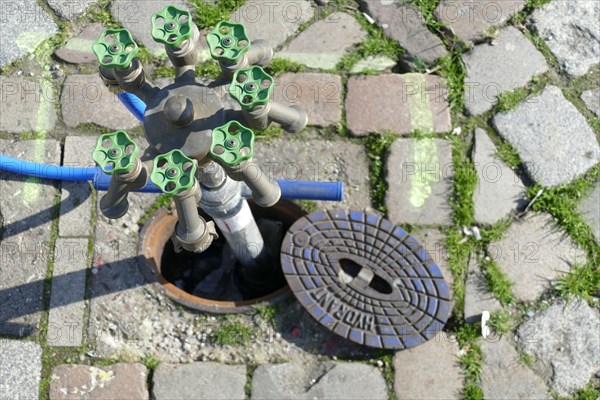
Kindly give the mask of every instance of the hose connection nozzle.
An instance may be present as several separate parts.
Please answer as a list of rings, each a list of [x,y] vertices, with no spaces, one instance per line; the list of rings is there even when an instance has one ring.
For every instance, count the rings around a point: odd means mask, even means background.
[[[178,215],[178,222],[172,239],[176,253],[184,250],[199,253],[207,249],[214,239],[218,237],[213,221],[207,222],[199,215],[197,207],[201,196],[200,186],[195,176],[197,171],[197,162],[187,157],[178,149],[154,158],[154,168],[150,180],[166,194],[174,197]]]
[[[102,33],[97,41],[93,45],[93,51],[97,57],[101,66],[105,68],[117,68],[121,69],[128,68],[139,50],[130,32],[126,29],[106,29]]]
[[[277,203],[281,196],[281,190],[278,184],[271,179],[261,170],[260,166],[252,161],[254,140],[255,136],[252,130],[242,125],[236,121],[232,121],[222,126],[217,128],[212,131],[212,139],[209,157],[224,167],[227,174],[233,179],[238,181],[242,181],[249,187],[252,192],[252,196],[258,206],[265,207],[270,207]]]
[[[128,200],[128,195],[130,191],[140,189],[146,185],[148,176],[146,170],[139,157],[139,149],[136,143],[132,141],[125,131],[118,131],[110,134],[106,134],[99,137],[97,144],[92,154],[94,160],[104,173],[112,176],[109,187],[107,192],[100,202],[100,207],[102,212],[107,218],[116,219],[121,217],[127,213],[129,205]]]
[[[216,26],[208,35],[206,39],[208,43],[211,56],[214,60],[221,61],[231,64],[235,64],[249,51],[251,46],[250,41],[246,33],[245,28],[242,24],[233,23],[228,21],[221,21]]]
[[[209,157],[223,165],[229,167],[234,167],[238,165],[242,162],[251,159],[253,155],[253,148],[255,137],[253,132],[236,121],[232,121],[222,126],[217,128],[212,131],[212,139]]]
[[[272,121],[280,124],[284,130],[292,133],[296,133],[302,130],[307,124],[308,118],[306,113],[302,107],[296,105],[289,107],[279,103],[270,101],[274,85],[274,78],[258,66],[254,66],[249,68],[240,69],[235,72],[229,90],[230,95],[240,104],[243,113],[246,119],[251,128],[259,130],[265,129]]]
[[[123,174],[129,173],[134,169],[139,153],[139,148],[135,142],[133,142],[125,131],[118,131],[110,134],[106,134],[99,137],[97,144],[92,154],[92,157],[99,167],[108,175]]]
[[[153,15],[151,19],[152,25],[152,38],[156,41],[172,47],[178,47],[186,40],[193,36],[193,30],[191,12],[183,10],[169,4],[161,11]]]
[[[197,161],[191,159],[186,156],[179,150],[172,150],[171,152],[157,156],[154,160],[154,167],[150,177],[150,180],[167,195],[174,196],[188,190],[192,189],[196,180],[195,176],[197,169]]]

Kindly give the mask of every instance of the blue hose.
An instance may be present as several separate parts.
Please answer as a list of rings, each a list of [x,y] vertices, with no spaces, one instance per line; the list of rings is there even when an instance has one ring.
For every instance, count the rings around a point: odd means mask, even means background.
[[[103,172],[99,167],[77,167],[50,165],[22,160],[0,155],[0,170],[22,175],[53,180],[82,182],[91,181],[95,189],[104,191],[108,189],[111,177]],[[338,201],[343,200],[343,182],[321,182],[277,180],[282,192],[282,199]],[[135,191],[147,193],[161,193],[160,189],[150,182],[145,187]]]
[[[146,105],[143,101],[133,94],[125,92],[117,94],[118,98],[133,115],[139,120],[143,122],[144,118],[144,114],[146,109]]]
[[[34,162],[26,161],[0,155],[0,170],[28,176],[53,180],[68,181],[77,181],[81,182],[92,181],[95,190],[107,190],[112,176],[107,175],[98,167],[74,167],[42,164]],[[277,180],[282,192],[282,199],[337,201],[343,201],[343,182],[321,182]],[[118,98],[135,117],[143,122],[146,106],[144,102],[132,93],[118,93]],[[145,187],[135,191],[149,193],[161,193],[160,189],[150,182]]]
[[[0,155],[0,169],[8,172],[46,179],[66,181],[92,181],[100,169],[97,167],[73,167],[43,164],[31,162]]]
[[[344,186],[342,182],[324,182],[302,181],[276,180],[281,189],[282,194],[281,199],[298,200],[311,200],[334,201],[343,201],[343,190]],[[107,190],[110,183],[111,176],[105,174],[100,170],[93,180],[93,185],[96,190]],[[154,193],[161,193],[160,189],[150,182],[144,188],[137,190],[137,192]]]

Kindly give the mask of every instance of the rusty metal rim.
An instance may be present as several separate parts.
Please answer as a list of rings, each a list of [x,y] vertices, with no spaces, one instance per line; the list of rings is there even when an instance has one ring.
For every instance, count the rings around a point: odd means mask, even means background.
[[[162,209],[155,212],[144,226],[141,232],[138,250],[142,260],[144,274],[152,281],[156,282],[156,287],[174,301],[185,306],[196,310],[222,314],[227,313],[237,313],[253,311],[255,306],[265,303],[276,303],[288,298],[291,292],[287,285],[270,294],[255,299],[240,301],[221,301],[202,298],[191,294],[184,291],[165,279],[161,272],[161,262],[165,245],[170,239],[177,220],[176,212]],[[292,218],[300,218],[304,213],[295,203],[283,201],[273,207],[279,214],[283,213]]]

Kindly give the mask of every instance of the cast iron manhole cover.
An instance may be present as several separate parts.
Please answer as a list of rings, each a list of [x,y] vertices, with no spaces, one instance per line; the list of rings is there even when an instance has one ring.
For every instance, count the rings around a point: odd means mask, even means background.
[[[361,344],[377,348],[402,349],[418,345],[433,337],[445,324],[450,312],[449,290],[439,268],[421,245],[402,229],[385,219],[361,212],[350,212],[340,210],[329,212],[315,212],[296,221],[287,233],[282,244],[281,262],[288,284],[299,301],[318,322],[340,336]]]

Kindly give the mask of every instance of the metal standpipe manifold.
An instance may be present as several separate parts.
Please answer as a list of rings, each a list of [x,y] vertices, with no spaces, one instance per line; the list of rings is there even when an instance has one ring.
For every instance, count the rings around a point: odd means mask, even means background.
[[[218,60],[224,77],[232,80],[229,91],[242,110],[226,110],[215,91],[197,81],[195,71],[200,34],[189,12],[169,5],[151,17],[152,39],[164,44],[168,56],[175,68],[175,82],[163,88],[158,87],[147,79],[141,64],[136,57],[138,47],[127,29],[106,29],[92,47],[98,58],[100,75],[111,92],[134,94],[147,105],[143,118],[144,133],[150,146],[141,157],[136,143],[123,131],[101,136],[92,157],[104,172],[112,176],[108,191],[101,201],[101,211],[107,218],[120,218],[128,211],[128,192],[144,187],[149,179],[166,194],[174,197],[179,221],[172,239],[177,251],[203,252],[217,236],[215,222],[243,267],[243,278],[257,287],[268,281],[271,265],[263,239],[243,193],[249,189],[257,205],[270,208],[282,197],[280,187],[252,161],[254,141],[253,129],[264,129],[272,122],[278,123],[288,132],[298,132],[307,125],[307,115],[301,107],[290,107],[271,101],[274,79],[261,67],[267,67],[272,60],[273,50],[265,40],[249,41],[243,25],[225,21],[219,23],[206,39],[213,59]],[[198,206],[215,220],[208,223],[199,215]]]

